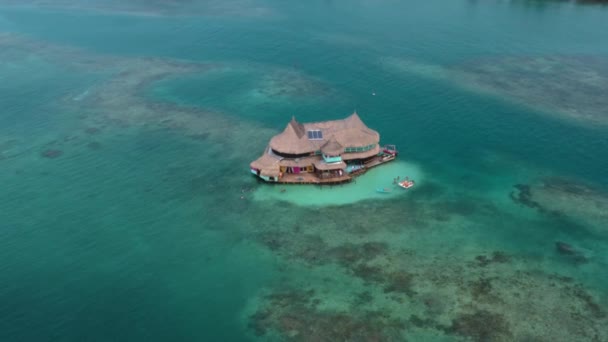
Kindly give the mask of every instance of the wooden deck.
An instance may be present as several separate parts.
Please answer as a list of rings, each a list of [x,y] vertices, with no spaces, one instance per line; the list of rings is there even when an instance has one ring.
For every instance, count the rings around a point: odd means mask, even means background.
[[[302,173],[298,174],[286,174],[276,183],[289,184],[334,184],[345,183],[350,181],[354,178],[350,175],[346,174],[342,176],[329,178],[320,178],[314,173]]]
[[[382,157],[378,156],[364,164],[364,168],[353,173],[330,178],[320,178],[314,173],[286,174],[276,183],[283,184],[307,184],[328,185],[346,183],[363,174],[368,170],[379,165],[395,160],[395,156],[386,156]]]

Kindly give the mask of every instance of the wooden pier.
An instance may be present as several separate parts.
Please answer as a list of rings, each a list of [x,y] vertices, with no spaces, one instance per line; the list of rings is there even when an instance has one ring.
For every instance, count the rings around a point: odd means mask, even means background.
[[[316,173],[285,174],[275,183],[279,184],[305,184],[328,185],[333,185],[351,182],[355,178],[365,173],[372,168],[389,162],[395,160],[395,155],[381,155],[383,156],[378,156],[365,163],[363,168],[348,174],[327,178],[320,178]]]

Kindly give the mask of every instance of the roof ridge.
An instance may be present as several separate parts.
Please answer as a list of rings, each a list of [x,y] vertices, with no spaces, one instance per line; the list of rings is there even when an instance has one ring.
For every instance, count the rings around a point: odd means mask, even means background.
[[[304,137],[305,132],[304,125],[296,120],[295,115],[292,115],[292,118],[288,125],[292,127],[298,138],[302,138],[303,135]]]

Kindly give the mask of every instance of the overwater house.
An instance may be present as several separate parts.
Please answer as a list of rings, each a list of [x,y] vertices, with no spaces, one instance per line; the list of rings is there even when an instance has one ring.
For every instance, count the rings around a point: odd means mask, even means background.
[[[253,174],[268,182],[288,183],[333,184],[351,181],[355,176],[363,173],[370,168],[392,160],[396,157],[397,152],[393,144],[383,147],[379,146],[380,138],[379,133],[367,127],[356,112],[342,120],[338,120],[308,123],[300,123],[293,116],[283,132],[273,137],[261,157],[251,163],[250,168]]]

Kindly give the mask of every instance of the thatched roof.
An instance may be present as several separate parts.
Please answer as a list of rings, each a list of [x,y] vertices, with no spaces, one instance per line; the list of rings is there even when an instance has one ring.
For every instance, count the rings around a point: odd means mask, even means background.
[[[312,156],[308,157],[295,159],[282,159],[279,163],[280,166],[293,167],[306,167],[313,164],[316,161],[320,159],[320,157],[318,156]]]
[[[347,165],[343,162],[331,163],[325,163],[325,162],[321,160],[314,163],[315,167],[319,170],[332,170],[345,169]]]
[[[298,138],[302,138],[305,134],[305,130],[304,125],[296,121],[295,116],[292,116],[292,119],[289,124],[291,126],[295,133]]]
[[[251,163],[250,167],[260,170],[260,174],[264,176],[279,176],[279,163],[280,159],[272,155],[265,151],[263,155],[259,158]]]
[[[355,112],[346,119],[302,124],[296,121],[295,116],[287,125],[283,132],[273,137],[270,142],[270,146],[273,150],[290,154],[301,154],[313,152],[319,150],[332,139],[338,144],[344,147],[360,147],[379,143],[379,134],[366,126]],[[319,130],[323,133],[323,138],[318,140],[309,140],[306,132],[310,130]]]
[[[322,153],[332,156],[337,156],[343,153],[344,151],[344,147],[332,136],[321,148]]]

